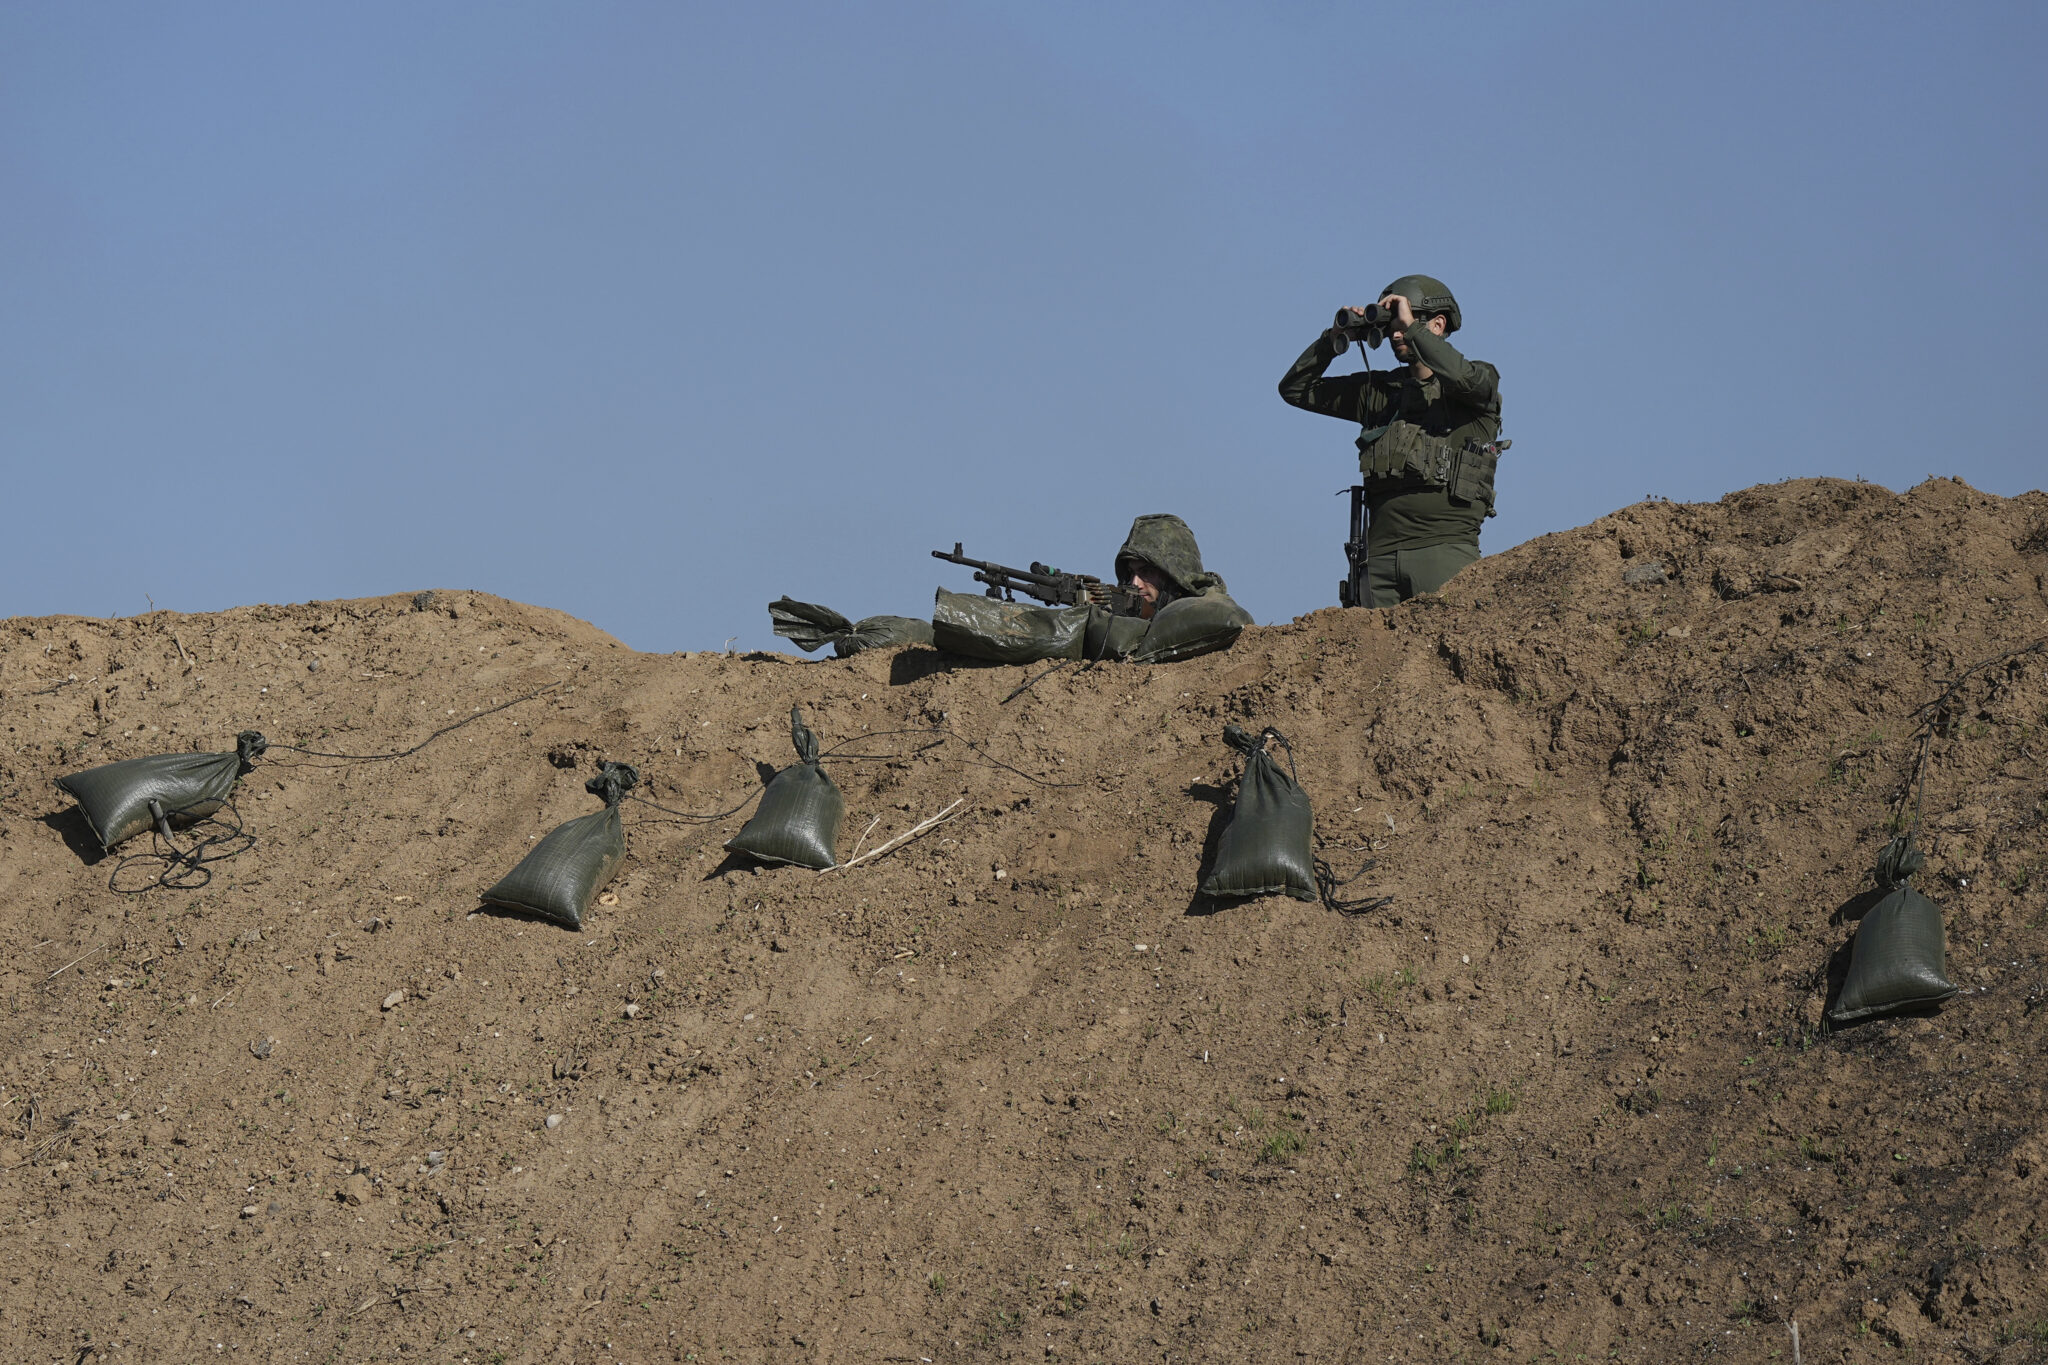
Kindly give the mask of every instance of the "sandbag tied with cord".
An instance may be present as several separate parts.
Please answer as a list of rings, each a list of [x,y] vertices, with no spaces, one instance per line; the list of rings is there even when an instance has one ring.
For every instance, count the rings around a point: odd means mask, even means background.
[[[215,814],[228,803],[235,785],[268,746],[264,736],[254,731],[242,731],[233,752],[153,755],[108,763],[59,778],[55,785],[73,798],[104,851],[138,834],[154,828],[167,836],[171,828],[185,828]]]
[[[791,707],[791,734],[799,762],[776,773],[763,791],[757,811],[723,848],[771,864],[791,864],[819,871],[836,865],[835,851],[844,818],[844,798],[832,780],[819,766],[818,737],[802,722],[800,707]]]
[[[604,799],[605,809],[573,819],[552,830],[503,878],[479,897],[484,904],[535,915],[577,931],[593,898],[617,872],[625,857],[625,838],[619,803],[639,779],[637,769],[627,764],[603,762],[597,776],[586,782],[586,790]]]
[[[1280,768],[1267,747],[1270,739],[1286,745],[1285,737],[1270,726],[1254,734],[1235,724],[1225,726],[1224,742],[1247,756],[1233,813],[1221,837],[1212,869],[1199,888],[1206,895],[1230,898],[1283,894],[1311,902],[1319,898],[1313,841],[1313,818],[1309,800],[1294,778]]]
[[[769,604],[773,633],[790,640],[808,654],[830,644],[836,657],[845,658],[867,649],[886,648],[933,642],[932,623],[917,618],[889,615],[872,616],[854,622],[828,607],[803,602],[784,596]]]
[[[1827,1017],[1833,1024],[1846,1024],[1911,1009],[1937,1005],[1959,993],[1946,974],[1944,929],[1939,908],[1908,883],[1926,861],[1909,834],[1892,839],[1881,853],[1872,877],[1887,894],[1861,919],[1852,945],[1850,964],[1839,996]]]

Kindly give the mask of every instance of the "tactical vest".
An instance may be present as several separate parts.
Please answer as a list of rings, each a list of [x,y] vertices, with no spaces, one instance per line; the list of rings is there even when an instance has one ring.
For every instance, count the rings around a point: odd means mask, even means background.
[[[1498,456],[1512,443],[1505,441],[1455,443],[1429,434],[1422,427],[1397,418],[1375,433],[1368,432],[1361,439],[1360,467],[1369,488],[1395,483],[1445,489],[1455,499],[1484,505],[1492,516]]]

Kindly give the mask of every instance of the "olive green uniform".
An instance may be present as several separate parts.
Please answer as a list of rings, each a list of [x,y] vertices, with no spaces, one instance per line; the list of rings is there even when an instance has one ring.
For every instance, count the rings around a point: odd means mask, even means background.
[[[1480,451],[1498,440],[1501,410],[1497,370],[1487,362],[1466,359],[1450,342],[1419,324],[1403,333],[1417,360],[1433,372],[1428,380],[1416,380],[1413,366],[1332,377],[1324,373],[1340,351],[1334,333],[1328,330],[1300,356],[1279,383],[1280,396],[1291,405],[1362,425],[1358,448],[1370,520],[1365,606],[1391,606],[1418,593],[1436,591],[1458,571],[1478,559],[1480,523],[1493,513],[1495,454]],[[1409,426],[1391,442],[1383,440],[1396,421]]]

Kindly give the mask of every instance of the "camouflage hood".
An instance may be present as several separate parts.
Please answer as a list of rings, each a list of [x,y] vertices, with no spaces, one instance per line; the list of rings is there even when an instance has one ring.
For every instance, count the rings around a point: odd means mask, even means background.
[[[1212,588],[1221,589],[1224,581],[1219,576],[1204,570],[1197,542],[1185,522],[1177,516],[1169,514],[1151,514],[1138,517],[1134,522],[1128,537],[1116,556],[1115,569],[1119,583],[1128,581],[1128,567],[1134,560],[1151,566],[1166,574],[1181,595],[1198,595]]]

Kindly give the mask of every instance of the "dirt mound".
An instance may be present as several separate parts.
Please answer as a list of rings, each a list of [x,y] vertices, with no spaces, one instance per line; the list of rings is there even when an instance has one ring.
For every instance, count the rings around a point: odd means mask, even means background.
[[[1641,504],[1482,562],[1445,595],[1381,613],[1322,611],[1184,665],[1059,671],[1006,704],[1031,669],[961,666],[923,648],[819,663],[772,655],[641,655],[572,619],[469,592],[127,619],[0,622],[0,849],[10,943],[0,1140],[5,1314],[17,1359],[583,1361],[1790,1359],[1794,1318],[1806,1360],[2031,1361],[2048,1352],[2048,1162],[2042,1037],[2048,656],[2019,652],[1963,679],[1931,742],[1922,837],[1962,996],[1934,1015],[1824,1032],[1821,1016],[1918,744],[1918,708],[1974,664],[2048,635],[2048,496],[1998,499],[1940,479],[1903,494],[1839,480],[1774,484],[1706,505]],[[850,808],[842,857],[962,802],[951,819],[881,858],[829,873],[733,866],[719,849],[744,814],[701,823],[629,805],[627,864],[580,933],[479,913],[474,899],[555,823],[598,807],[582,786],[601,758],[639,765],[644,795],[677,811],[725,812],[790,760],[789,706],[802,703]],[[475,715],[412,757],[356,764],[274,750],[242,784],[239,815],[259,842],[198,889],[119,895],[54,777],[120,756],[230,747],[239,729],[331,753],[385,753]],[[1232,720],[1286,733],[1333,869],[1393,904],[1357,917],[1281,897],[1221,906],[1194,895],[1240,763],[1219,733]]]

